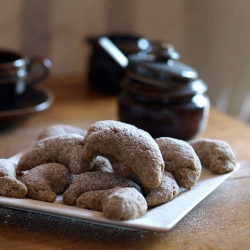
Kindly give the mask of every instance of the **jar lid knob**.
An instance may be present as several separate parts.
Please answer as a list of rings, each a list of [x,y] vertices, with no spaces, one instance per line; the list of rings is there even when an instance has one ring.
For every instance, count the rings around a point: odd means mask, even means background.
[[[153,45],[153,51],[156,56],[156,61],[165,61],[165,62],[169,60],[178,60],[180,57],[179,53],[177,52],[172,44],[165,42],[154,42]]]

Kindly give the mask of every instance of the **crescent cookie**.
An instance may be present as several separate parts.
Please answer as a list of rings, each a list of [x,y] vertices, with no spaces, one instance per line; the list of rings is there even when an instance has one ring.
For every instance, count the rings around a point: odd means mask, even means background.
[[[65,134],[67,135],[62,135],[45,138],[41,140],[36,141],[35,145],[22,156],[19,161],[17,167],[17,173],[21,175],[21,171],[28,170],[42,164],[49,163],[59,163],[66,166],[75,174],[79,174],[90,170],[94,163],[94,161],[87,162],[83,159],[82,155],[83,145],[83,139],[85,138],[80,135],[74,134]]]
[[[190,144],[194,149],[200,160],[202,165],[205,166],[209,167],[212,172],[214,173],[221,174],[233,171],[236,167],[237,163],[235,156],[231,148],[227,142],[220,140],[215,140],[209,139],[203,138],[205,139],[196,139],[189,142]]]
[[[56,194],[60,194],[64,192],[69,186],[72,178],[72,176],[69,170],[66,166],[56,163],[49,163],[47,164],[43,164],[36,167],[30,170],[21,177],[20,176],[20,181],[22,181],[26,186],[28,190],[27,197],[33,199],[53,203],[56,199]]]
[[[116,190],[121,188],[118,187],[114,187],[116,188],[104,190],[100,190],[88,191],[84,193],[78,198],[76,202],[76,206],[86,209],[92,210],[95,211],[102,211],[102,200],[108,195],[114,192]]]
[[[16,198],[24,198],[27,193],[27,189],[25,185],[16,178],[16,164],[15,164],[11,161],[7,159],[0,159],[0,195],[2,196]]]
[[[179,193],[179,187],[177,183],[171,173],[165,171],[163,175],[162,181],[160,186],[156,189],[154,190],[150,190],[148,193],[146,190],[147,196],[146,194],[146,199],[148,206],[152,207],[167,203],[169,201],[175,198]]]
[[[157,144],[151,136],[146,132],[132,125],[116,121],[109,120],[97,122],[90,127],[87,134],[84,139],[83,156],[85,160],[89,161],[98,155],[110,155],[114,157],[122,164],[127,167],[131,168],[134,173],[139,177],[143,186],[149,189],[155,189],[160,185],[164,168],[164,162],[161,153]]]
[[[78,134],[84,136],[86,135],[87,131],[88,130],[82,129],[82,128],[69,125],[65,124],[55,124],[50,126],[49,126],[44,129],[39,135],[37,139],[38,140],[40,140],[48,137],[60,135],[67,134],[73,134],[71,133]]]
[[[162,137],[156,139],[156,143],[158,144],[164,159],[165,165],[165,171],[172,173],[179,186],[183,187],[190,190],[192,186],[196,185],[200,177],[202,167],[200,161],[193,148],[185,141],[168,137]]]
[[[102,209],[104,217],[114,220],[130,220],[138,218],[145,214],[147,210],[147,203],[143,195],[135,189],[133,188],[122,188],[116,190],[109,195],[106,196],[102,201]]]
[[[99,172],[89,172],[83,173],[77,176],[76,177],[68,189],[64,192],[63,197],[63,203],[67,205],[75,205],[78,198],[84,193],[88,191],[98,190],[102,190],[111,189],[115,187],[133,187],[139,191],[141,191],[140,187],[136,184],[129,180],[125,178],[113,173],[103,172],[97,171]]]

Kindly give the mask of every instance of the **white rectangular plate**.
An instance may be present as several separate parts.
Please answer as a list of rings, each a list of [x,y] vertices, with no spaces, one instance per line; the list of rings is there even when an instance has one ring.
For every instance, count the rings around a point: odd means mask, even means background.
[[[146,230],[159,231],[163,232],[169,230],[174,226],[192,209],[215,189],[233,173],[239,168],[239,164],[233,172],[221,175],[212,174],[209,169],[203,168],[200,180],[199,180],[197,185],[190,190],[184,190],[173,200],[163,205],[148,210],[146,214],[139,218],[134,220],[124,221],[116,221],[107,219],[99,212],[83,209],[77,207],[64,205],[62,201],[62,196],[58,196],[55,203],[47,203],[26,198],[20,199],[4,197],[0,196],[0,204],[4,206],[13,208],[15,209],[28,211],[73,219],[81,221],[115,227],[138,230],[141,229]],[[10,158],[13,162],[17,163],[21,155],[21,153]]]

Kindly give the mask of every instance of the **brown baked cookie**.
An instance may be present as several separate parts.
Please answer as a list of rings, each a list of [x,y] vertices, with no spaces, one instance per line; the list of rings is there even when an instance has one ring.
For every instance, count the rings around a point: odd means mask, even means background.
[[[7,159],[0,159],[0,195],[2,196],[16,198],[24,198],[27,193],[27,189],[25,185],[16,178],[16,164],[15,164],[11,161]]]
[[[159,187],[157,189],[153,190],[146,189],[142,187],[144,195],[146,197],[147,205],[151,207],[166,203],[176,197],[179,193],[179,187],[176,181],[171,173],[169,172],[164,171],[161,183]],[[137,176],[132,172],[129,172],[124,176],[134,182],[140,186],[141,186],[141,183]]]
[[[185,141],[167,137],[156,138],[156,143],[158,144],[162,154],[165,164],[165,171],[172,173],[179,186],[183,187],[190,190],[192,186],[196,185],[200,177],[202,167],[200,161],[193,148]]]
[[[210,168],[212,172],[217,174],[221,174],[233,171],[237,165],[237,161],[235,157],[234,153],[228,143],[224,141],[220,140],[215,140],[204,138],[202,139],[196,139],[189,142],[190,144],[194,149],[200,160],[202,165]]]
[[[60,135],[67,134],[78,134],[82,136],[85,136],[87,132],[88,131],[82,128],[65,124],[55,124],[50,126],[49,126],[44,129],[39,135],[37,139],[38,140],[40,140],[48,137]]]
[[[72,176],[69,170],[66,166],[56,163],[46,163],[48,164],[43,164],[32,169],[23,175],[20,179],[26,186],[28,190],[27,197],[33,199],[53,203],[56,199],[56,194],[60,194],[64,192],[69,186],[72,179]]]
[[[100,171],[105,172],[114,173],[113,167],[112,166],[109,160],[105,157],[101,156],[97,156],[96,159],[96,160],[93,166],[90,171]]]
[[[105,196],[105,197],[102,201],[102,209],[104,217],[114,220],[130,220],[138,218],[145,214],[147,210],[147,203],[143,195],[134,188],[123,188],[116,190],[109,195]]]
[[[138,176],[141,181],[143,186],[150,189],[155,189],[160,185],[164,168],[164,162],[161,153],[157,144],[151,136],[146,132],[131,125],[116,121],[109,120],[105,121],[101,121],[94,124],[90,127],[87,134],[84,139],[84,143],[83,156],[85,160],[90,161],[98,155],[110,155],[114,157],[123,165],[132,169],[133,172]]]
[[[168,172],[165,171],[163,175],[162,181],[160,187],[154,190],[146,191],[146,200],[149,207],[152,207],[166,203],[171,200],[178,196],[179,192],[179,187],[172,174]]]
[[[36,142],[34,146],[25,153],[23,155],[20,159],[17,166],[17,174],[22,175],[21,171],[28,170],[42,164],[49,163],[59,163],[68,167],[72,173],[77,174],[88,171],[91,169],[94,163],[94,159],[91,161],[85,161],[82,156],[83,146],[83,139],[84,139],[81,135],[73,134],[65,134],[67,135],[62,135],[45,138]]]
[[[125,178],[113,173],[103,172],[97,171],[99,172],[89,172],[83,173],[77,176],[76,177],[68,189],[64,192],[63,196],[63,200],[64,204],[69,205],[74,205],[76,204],[76,200],[84,193],[88,191],[98,190],[102,190],[111,189],[115,187],[133,187],[139,191],[140,191],[140,187],[136,184],[129,180]]]
[[[95,211],[102,211],[102,200],[108,195],[109,195],[115,191],[116,190],[121,188],[118,187],[116,187],[112,189],[103,190],[99,190],[89,191],[84,193],[78,198],[76,202],[76,206],[86,209],[92,210]]]

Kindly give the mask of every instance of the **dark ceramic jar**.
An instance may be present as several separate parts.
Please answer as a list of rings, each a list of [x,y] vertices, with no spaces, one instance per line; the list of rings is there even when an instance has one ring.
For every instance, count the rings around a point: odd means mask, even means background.
[[[166,61],[157,59],[155,55],[150,57],[139,59],[138,56],[131,56],[127,71],[127,77],[121,84],[122,90],[118,98],[118,108],[119,120],[136,126],[150,133],[155,138],[166,136],[185,140],[189,140],[199,133],[203,131],[207,122],[210,104],[209,99],[205,94],[207,87],[205,83],[199,78],[197,72],[192,68],[186,65],[171,59]]]
[[[120,86],[119,84],[126,75],[125,69],[120,66],[99,44],[99,39],[104,36],[98,36],[99,37],[89,37],[87,40],[88,43],[92,45],[93,48],[89,58],[88,73],[88,81],[90,88],[96,91],[112,94],[117,94],[120,90]],[[148,50],[150,45],[148,43],[146,47],[141,46],[141,41],[143,40],[147,41],[146,39],[136,35],[130,34],[109,34],[104,37],[109,38],[120,51],[126,56],[131,54],[135,54],[142,50]]]

